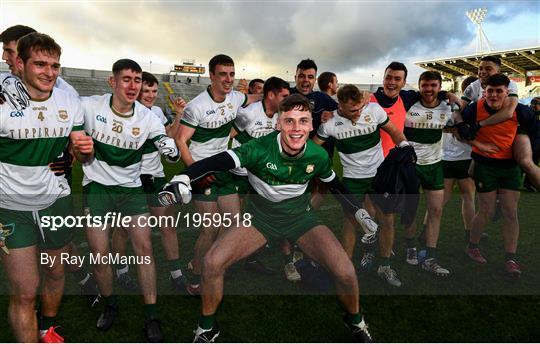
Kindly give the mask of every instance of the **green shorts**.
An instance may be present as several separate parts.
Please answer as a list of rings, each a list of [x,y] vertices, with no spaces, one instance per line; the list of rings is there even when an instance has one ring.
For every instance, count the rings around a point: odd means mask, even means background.
[[[250,202],[248,202],[247,212],[252,215],[252,226],[256,228],[266,239],[269,245],[272,246],[277,242],[286,238],[291,243],[295,243],[301,236],[313,228],[322,224],[317,217],[315,212],[310,205],[302,213],[291,216],[287,216],[283,215],[279,216],[274,215],[271,209],[261,209]]]
[[[238,193],[235,180],[234,175],[228,171],[221,172],[215,173],[216,180],[210,187],[205,189],[198,187],[196,182],[193,186],[193,200],[205,202],[216,202],[219,195],[220,196],[234,194]]]
[[[373,177],[369,178],[351,178],[343,177],[342,182],[345,187],[353,194],[361,200],[363,200],[365,195],[372,192],[372,185]]]
[[[108,213],[115,212],[121,216],[126,216],[141,215],[149,212],[146,198],[144,193],[142,187],[134,187],[108,186],[95,182],[91,182],[83,187],[84,199],[84,215],[89,214],[93,216],[104,216]]]
[[[416,165],[416,173],[420,182],[420,184],[424,190],[444,190],[444,185],[443,166],[441,161],[438,162],[433,164],[427,165]]]
[[[499,167],[483,164],[475,160],[474,178],[477,191],[481,193],[491,192],[498,189],[519,190],[521,183],[521,170],[517,164],[507,167]]]
[[[444,179],[463,179],[470,178],[468,172],[472,159],[466,159],[468,160],[446,161],[442,160]]]
[[[73,215],[72,208],[73,208],[71,195],[59,199],[52,205],[45,209],[37,211],[23,211],[4,209],[0,208],[0,221],[3,230],[9,233],[5,241],[7,248],[12,249],[30,247],[37,244],[41,249],[58,249],[63,247],[72,241],[74,228],[69,227],[58,222],[67,219]],[[38,225],[38,218],[42,226]]]
[[[250,193],[251,187],[247,176],[238,175],[231,173],[233,177],[237,192],[241,197],[243,197],[249,193]]]
[[[161,190],[163,187],[167,182],[166,178],[164,177],[154,177],[153,179],[153,183],[152,187],[144,191],[146,195],[146,197],[147,203],[149,207],[162,207],[162,206],[159,202],[157,195]]]

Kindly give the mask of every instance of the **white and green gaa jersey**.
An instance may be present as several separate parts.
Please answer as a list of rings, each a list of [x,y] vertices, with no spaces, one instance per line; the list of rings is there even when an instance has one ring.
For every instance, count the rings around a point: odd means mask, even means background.
[[[404,130],[404,134],[415,150],[417,157],[417,165],[429,165],[441,161],[442,157],[442,133],[444,128],[451,117],[452,114],[450,105],[444,101],[440,102],[436,107],[430,108],[423,106],[419,100],[409,109],[406,115]]]
[[[232,147],[235,148],[252,140],[253,139],[268,135],[276,130],[276,125],[278,116],[276,112],[270,119],[267,115],[263,101],[258,101],[244,108],[240,108],[234,121],[233,126],[238,134],[234,139],[233,137]],[[247,176],[247,170],[244,168],[237,168],[230,171],[238,175]]]
[[[201,93],[187,104],[182,118],[181,123],[195,129],[189,148],[195,162],[196,161],[222,152],[227,150],[230,132],[234,120],[240,107],[244,106],[247,101],[247,96],[240,92],[234,90],[227,94],[225,100],[220,103],[213,101],[209,89]]]
[[[338,151],[343,168],[343,176],[349,178],[367,178],[374,177],[377,171],[378,166],[382,163],[384,159],[380,136],[380,127],[386,124],[389,119],[386,113],[379,104],[372,102],[365,106],[357,122],[354,122],[340,115],[338,110],[334,111],[333,117],[326,122],[320,125],[317,134],[321,139],[326,140],[330,137],[334,138],[335,146]]]
[[[161,157],[159,151],[153,143],[152,141],[146,141],[143,147],[143,153],[141,165],[141,174],[149,174],[155,177],[165,177],[164,169],[161,161]],[[154,114],[165,127],[171,123],[164,114],[161,108],[157,106],[152,106],[148,114]]]
[[[69,195],[71,190],[65,178],[56,176],[47,165],[61,155],[69,142],[69,136],[72,131],[82,131],[84,120],[82,107],[79,99],[59,89],[55,88],[48,99],[42,101],[30,100],[30,106],[23,110],[15,110],[6,102],[0,106],[0,207],[6,209],[30,211],[43,209],[49,207],[59,198]]]
[[[454,161],[467,160],[471,159],[472,147],[468,144],[460,141],[451,133],[447,133],[443,132],[442,141],[443,139],[443,153],[442,160],[449,161]],[[452,112],[451,119],[447,124],[449,127],[453,127],[455,122],[455,114]]]
[[[147,108],[138,102],[133,103],[133,111],[131,115],[127,116],[117,113],[111,108],[112,100],[112,94],[107,94],[100,96],[83,97],[82,101],[85,117],[85,129],[88,135],[91,135],[94,141],[95,158],[89,163],[83,164],[84,177],[83,186],[93,181],[109,186],[136,187],[141,186],[140,178],[144,142],[150,141],[153,143],[166,135],[164,126],[157,117]]]
[[[326,151],[311,140],[307,141],[303,152],[293,158],[284,153],[280,144],[280,132],[275,132],[266,136],[252,140],[241,146],[227,151],[235,161],[237,167],[245,167],[248,171],[248,180],[255,193],[261,197],[268,208],[264,210],[273,214],[291,214],[304,212],[309,204],[311,195],[308,187],[311,179],[318,178],[325,182],[329,182],[335,178],[335,174],[332,168],[332,163]]]

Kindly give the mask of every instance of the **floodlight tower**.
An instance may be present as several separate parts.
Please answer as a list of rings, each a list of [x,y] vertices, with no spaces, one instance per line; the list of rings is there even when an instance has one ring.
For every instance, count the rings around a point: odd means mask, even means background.
[[[476,54],[486,51],[491,51],[493,50],[491,46],[490,42],[482,28],[482,23],[485,18],[487,14],[487,8],[479,8],[467,11],[466,12],[466,16],[475,24],[477,28],[476,41]]]

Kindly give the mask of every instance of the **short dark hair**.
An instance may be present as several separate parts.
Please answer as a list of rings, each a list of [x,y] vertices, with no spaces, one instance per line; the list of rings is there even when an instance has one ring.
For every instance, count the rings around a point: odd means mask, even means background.
[[[218,54],[210,59],[209,64],[209,72],[211,73],[215,73],[215,69],[217,65],[232,66],[234,66],[234,62],[232,58],[226,55],[222,54]]]
[[[48,54],[60,56],[62,51],[61,47],[57,44],[53,38],[43,33],[33,32],[22,37],[18,40],[17,47],[17,53],[24,63],[29,59],[33,51],[43,52],[47,52]]]
[[[386,67],[385,72],[389,69],[396,71],[404,71],[405,77],[406,80],[408,73],[408,71],[406,67],[403,63],[399,62],[393,61]]]
[[[278,92],[282,90],[283,89],[290,89],[290,87],[289,83],[282,79],[277,77],[270,77],[264,83],[263,90],[263,94],[265,98],[267,96],[269,92]]]
[[[440,73],[435,71],[426,71],[422,73],[419,78],[419,82],[422,80],[430,81],[433,80],[438,80],[441,85],[442,83],[442,77]]]
[[[461,84],[461,91],[464,92],[467,87],[472,83],[477,80],[478,80],[478,77],[474,76],[469,76],[463,80]]]
[[[0,40],[3,44],[7,44],[12,41],[17,41],[24,36],[31,33],[36,32],[36,30],[30,27],[22,25],[16,25],[8,28],[1,33],[0,34]]]
[[[481,58],[481,61],[493,62],[494,63],[498,66],[500,67],[501,66],[501,62],[500,58],[493,56],[485,56]]]
[[[301,94],[297,93],[290,95],[283,99],[279,106],[279,113],[287,112],[292,110],[297,109],[301,111],[307,111],[312,112],[313,107],[307,98]]]
[[[138,63],[130,59],[120,59],[115,62],[112,67],[112,71],[115,76],[123,70],[131,70],[137,73],[142,73],[142,69]]]
[[[142,81],[145,85],[146,84],[151,87],[152,86],[155,84],[159,85],[158,79],[152,74],[145,71],[143,71],[142,74]]]
[[[327,86],[334,80],[332,79],[337,78],[336,74],[332,72],[324,72],[319,75],[319,76],[317,80],[319,89],[322,91],[326,91],[329,87]]]
[[[354,103],[358,103],[362,101],[363,99],[363,95],[360,91],[357,86],[351,84],[347,84],[339,88],[337,95],[338,101],[341,103],[348,103],[349,101],[353,101]]]
[[[299,69],[303,70],[312,69],[312,68],[316,70],[314,71],[317,71],[317,66],[314,60],[307,58],[308,59],[301,60],[297,66],[297,70]]]
[[[495,87],[500,86],[504,86],[508,87],[510,82],[510,80],[506,75],[498,73],[493,75],[489,76],[486,81],[486,87],[489,86]]]
[[[248,87],[250,88],[254,86],[256,82],[257,83],[263,83],[264,85],[265,81],[264,80],[257,78],[255,79],[253,79],[249,82]]]

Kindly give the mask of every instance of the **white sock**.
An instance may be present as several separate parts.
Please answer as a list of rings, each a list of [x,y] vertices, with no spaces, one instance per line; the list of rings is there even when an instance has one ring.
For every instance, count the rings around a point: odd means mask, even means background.
[[[174,279],[178,278],[182,276],[182,272],[181,269],[177,269],[179,270],[171,271],[170,270],[171,277]]]
[[[117,277],[121,275],[122,274],[127,273],[129,270],[129,265],[125,265],[127,266],[121,269],[116,269],[116,273]]]

